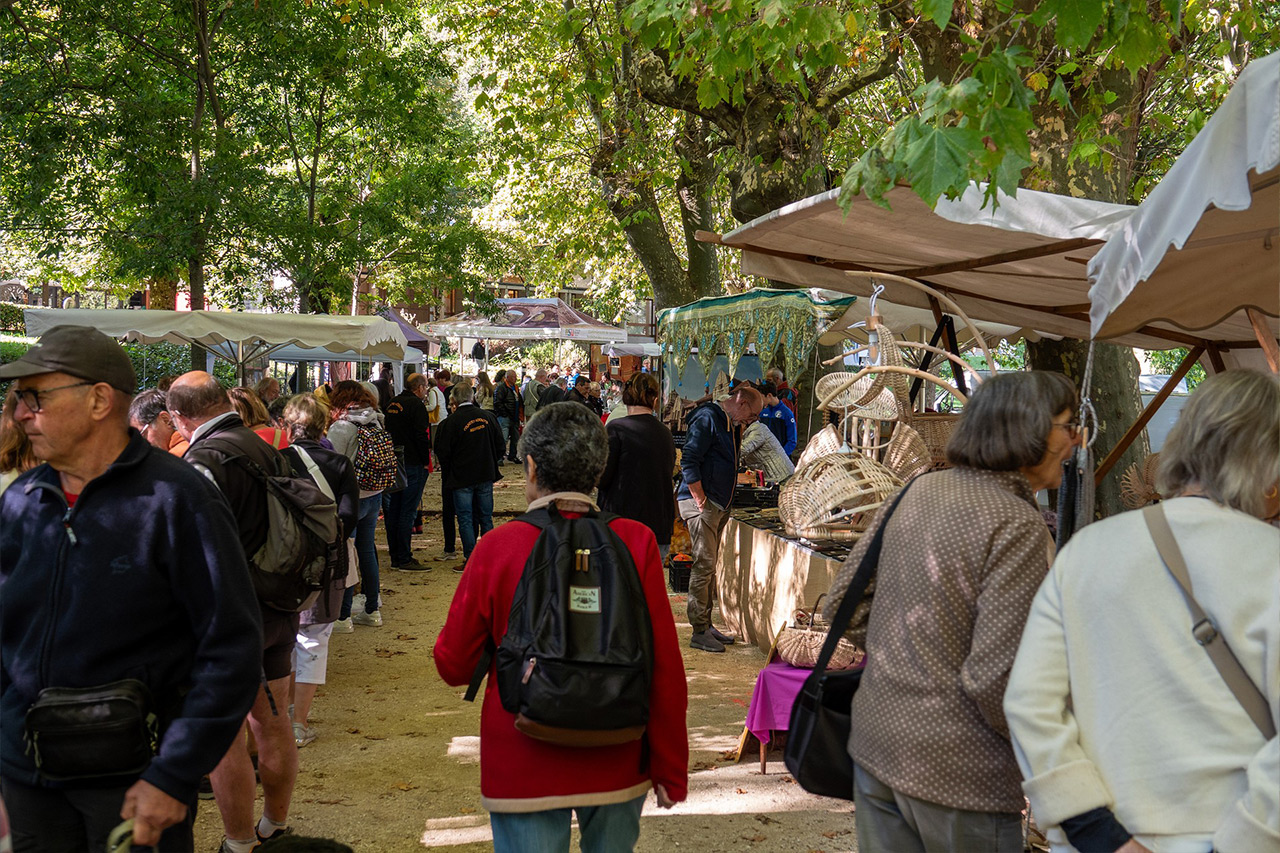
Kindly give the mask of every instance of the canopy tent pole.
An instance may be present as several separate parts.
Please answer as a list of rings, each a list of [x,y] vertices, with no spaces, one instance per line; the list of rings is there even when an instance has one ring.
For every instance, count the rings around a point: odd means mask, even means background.
[[[1246,313],[1266,357],[1270,370],[1274,373],[1280,373],[1280,347],[1277,343],[1277,339],[1271,335],[1267,325],[1265,315],[1254,307],[1246,308]]]
[[[1100,484],[1103,479],[1117,463],[1186,374],[1205,352],[1204,346],[1197,346],[1192,348],[1163,386],[1108,455],[1097,467],[1094,477],[1095,485]]]

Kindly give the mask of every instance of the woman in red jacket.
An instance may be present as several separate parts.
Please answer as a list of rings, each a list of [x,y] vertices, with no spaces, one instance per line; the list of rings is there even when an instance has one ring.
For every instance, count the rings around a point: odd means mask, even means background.
[[[489,668],[481,717],[481,802],[490,812],[496,852],[537,853],[569,850],[571,813],[577,812],[583,852],[632,850],[639,836],[639,817],[649,789],[653,787],[659,807],[667,808],[686,798],[688,753],[686,719],[687,683],[655,539],[648,526],[619,517],[608,524],[629,550],[641,580],[652,626],[653,663],[647,731],[643,739],[606,747],[564,747],[534,739],[515,729],[516,716],[503,708],[495,682],[496,665]],[[449,615],[435,645],[434,659],[441,677],[451,685],[467,684],[488,643],[499,645],[505,634],[513,595],[540,532],[533,525],[517,520],[497,528],[478,542],[452,601]],[[528,422],[518,445],[527,476],[526,491],[530,511],[553,503],[563,515],[576,516],[595,506],[590,497],[608,458],[607,436],[599,419],[584,406],[564,403],[547,406]]]

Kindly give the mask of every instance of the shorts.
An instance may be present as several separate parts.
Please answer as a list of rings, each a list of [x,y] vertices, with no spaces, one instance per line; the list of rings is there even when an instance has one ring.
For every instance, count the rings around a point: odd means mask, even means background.
[[[267,607],[261,607],[264,644],[262,661],[263,671],[267,682],[290,676],[292,670],[292,659],[300,617],[298,613],[287,613]]]
[[[329,643],[333,628],[333,622],[300,626],[297,632],[294,651],[295,661],[295,679],[297,683],[310,684],[325,684]]]

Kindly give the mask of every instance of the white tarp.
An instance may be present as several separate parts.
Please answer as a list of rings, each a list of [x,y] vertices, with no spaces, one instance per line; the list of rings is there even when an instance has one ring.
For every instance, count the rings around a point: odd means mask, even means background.
[[[859,195],[846,215],[837,205],[838,189],[805,199],[761,217],[719,238],[723,245],[743,249],[742,272],[808,287],[821,287],[867,297],[874,284],[865,277],[851,278],[845,270],[889,272],[924,282],[954,299],[972,319],[1011,327],[1028,336],[1039,334],[1086,339],[1090,336],[1087,262],[1137,208],[1022,189],[1013,197],[1001,196],[998,208],[982,208],[982,188],[974,184],[958,201],[939,200],[935,210],[924,203],[909,187],[898,187],[888,192],[889,211]],[[1185,345],[1190,337],[1171,324],[1157,322],[1149,329],[1124,334],[1116,342],[1152,349]],[[1254,336],[1248,322],[1232,318],[1204,330],[1199,336],[1222,341],[1252,341]],[[884,300],[902,306],[929,309],[928,299],[919,291],[888,282]]]
[[[1274,317],[1280,314],[1280,51],[1253,61],[1243,70],[1226,99],[1156,187],[1089,263],[1092,332],[1100,339],[1123,334],[1157,319],[1190,330],[1203,330],[1250,306]],[[1255,338],[1252,330],[1238,319],[1245,341]]]
[[[113,337],[148,343],[163,341],[180,344],[199,344],[232,363],[243,364],[253,359],[268,356],[288,345],[323,349],[332,353],[333,360],[377,359],[402,362],[407,339],[397,325],[379,316],[276,314],[243,312],[94,309],[28,309],[24,312],[28,335],[38,336],[48,329],[62,324],[94,328]]]

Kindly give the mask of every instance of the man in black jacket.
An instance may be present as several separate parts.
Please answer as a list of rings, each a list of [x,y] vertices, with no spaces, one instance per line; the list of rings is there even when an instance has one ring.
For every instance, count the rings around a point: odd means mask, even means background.
[[[506,454],[507,461],[518,462],[517,449],[520,428],[519,421],[523,403],[522,395],[515,382],[516,378],[515,370],[510,370],[503,376],[503,382],[495,388],[494,410],[500,429],[500,436],[505,438],[509,445]]]
[[[20,477],[0,498],[0,783],[8,809],[15,849],[74,850],[103,849],[107,834],[123,817],[135,819],[134,841],[165,850],[192,850],[196,794],[200,779],[216,765],[238,732],[258,690],[261,625],[253,589],[231,512],[215,488],[186,463],[152,446],[127,424],[135,377],[129,360],[116,342],[96,331],[65,326],[50,330],[22,358],[0,368],[0,379],[15,379],[19,397],[14,416],[45,463]],[[24,717],[42,688],[104,685],[127,677],[144,681],[159,724],[158,750],[143,772],[50,785],[36,764],[37,754],[24,743]]]
[[[456,407],[448,420],[438,427],[435,442],[435,449],[442,466],[445,485],[452,492],[464,551],[464,563],[475,547],[477,526],[482,534],[492,530],[493,484],[499,477],[498,464],[504,451],[504,441],[496,416],[474,404],[472,388],[463,381],[454,387],[450,395]]]
[[[253,821],[255,789],[254,769],[244,737],[238,737],[210,777],[227,837],[222,848],[227,853],[246,853],[262,840],[284,833],[298,766],[297,750],[287,709],[292,659],[300,615],[271,608],[259,602],[263,633],[261,664],[265,681],[246,719],[258,747],[258,771],[263,787],[264,815],[255,828]],[[290,475],[290,466],[281,454],[245,426],[232,407],[227,393],[208,372],[194,371],[181,376],[169,387],[168,404],[176,430],[192,443],[184,458],[216,485],[231,507],[246,558],[251,560],[265,542],[269,531],[265,484],[234,458],[243,456],[271,474]]]
[[[422,571],[430,569],[413,557],[411,546],[414,521],[428,477],[431,445],[429,415],[423,400],[428,390],[428,381],[425,375],[414,373],[408,378],[405,391],[394,397],[386,408],[386,428],[396,446],[403,448],[407,484],[406,488],[389,496],[384,518],[387,534],[389,557],[393,568],[408,571]]]

